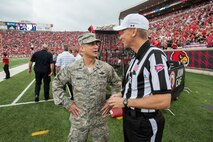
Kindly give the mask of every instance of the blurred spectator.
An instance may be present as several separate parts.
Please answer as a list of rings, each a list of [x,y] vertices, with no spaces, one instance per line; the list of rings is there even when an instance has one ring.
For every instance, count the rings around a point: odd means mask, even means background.
[[[56,69],[57,73],[66,66],[73,63],[75,60],[74,56],[68,51],[68,46],[66,45],[65,44],[63,48],[64,50],[64,51],[58,55],[56,63]]]
[[[64,45],[63,49],[64,51],[60,54],[58,55],[56,63],[56,69],[57,73],[62,69],[67,66],[73,63],[75,60],[74,56],[68,51],[68,46],[66,45]],[[72,85],[69,83],[67,84],[69,89],[70,95],[70,97],[73,101],[73,96]],[[64,89],[65,91],[66,89],[66,85]]]
[[[5,52],[4,51],[2,60],[3,68],[3,69],[6,75],[5,79],[9,79],[10,77],[9,64],[9,58],[7,57],[7,53]]]
[[[45,100],[48,100],[49,98],[49,92],[50,86],[51,76],[53,73],[53,63],[52,54],[48,52],[48,46],[47,44],[43,44],[42,46],[42,50],[40,51],[35,52],[32,56],[29,63],[29,72],[31,75],[33,62],[35,62],[35,66],[34,67],[36,83],[35,86],[35,102],[39,102],[40,86],[41,88],[42,81],[43,79],[44,85],[44,96]]]
[[[75,60],[80,60],[82,58],[80,54],[78,53],[78,49],[75,48],[73,51],[73,54],[75,58]]]
[[[207,47],[213,47],[213,32],[209,32],[207,35],[206,39]]]
[[[55,77],[56,75],[56,64],[55,66],[57,58],[57,53],[53,50],[51,50],[51,51],[53,58],[54,70],[53,73]]]

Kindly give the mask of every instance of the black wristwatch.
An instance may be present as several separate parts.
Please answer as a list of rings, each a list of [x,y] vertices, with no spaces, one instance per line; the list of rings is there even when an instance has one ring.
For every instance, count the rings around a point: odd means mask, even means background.
[[[126,109],[128,106],[128,99],[126,97],[123,102],[123,103]]]

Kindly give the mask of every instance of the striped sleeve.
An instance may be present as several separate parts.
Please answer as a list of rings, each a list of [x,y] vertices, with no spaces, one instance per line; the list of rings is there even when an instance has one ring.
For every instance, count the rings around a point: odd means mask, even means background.
[[[171,86],[169,77],[168,68],[167,63],[166,65],[167,59],[163,52],[159,50],[153,50],[153,51],[149,58],[150,68],[150,74],[151,86],[152,94],[158,94],[171,93]]]

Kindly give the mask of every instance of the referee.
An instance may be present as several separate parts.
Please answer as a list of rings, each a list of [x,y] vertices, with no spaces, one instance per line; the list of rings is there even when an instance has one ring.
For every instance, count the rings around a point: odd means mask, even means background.
[[[135,56],[130,62],[128,68],[125,73],[123,81],[123,88],[121,94],[117,94],[112,96],[109,100],[109,102],[112,107],[123,108],[123,122],[124,142],[160,142],[162,139],[163,132],[165,120],[163,116],[159,110],[169,108],[171,100],[171,88],[168,71],[167,63],[167,57],[161,49],[154,47],[150,46],[150,41],[149,43],[148,37],[149,21],[143,16],[139,14],[130,14],[125,17],[120,26],[114,27],[114,30],[121,32],[120,38],[125,48],[131,48],[135,52]]]

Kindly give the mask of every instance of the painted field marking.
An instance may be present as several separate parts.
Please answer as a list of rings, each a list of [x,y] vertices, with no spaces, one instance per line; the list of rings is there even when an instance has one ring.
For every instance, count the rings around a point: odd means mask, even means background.
[[[29,88],[33,83],[35,80],[35,79],[21,92],[21,94],[11,103],[13,104],[17,104],[15,103],[19,101],[19,100]]]
[[[42,130],[44,131],[33,132],[32,135],[33,136],[41,135],[46,134],[50,131],[48,130]]]
[[[47,100],[41,100],[38,102],[33,101],[29,102],[25,102],[21,103],[12,104],[0,105],[0,108],[3,107],[1,108],[6,107],[13,106],[22,105],[29,104],[33,104],[37,103],[38,104],[44,102],[49,102],[54,100],[52,99],[48,99],[50,100],[45,101]]]
[[[124,118],[121,116],[120,117],[116,117],[116,119],[120,120]]]

